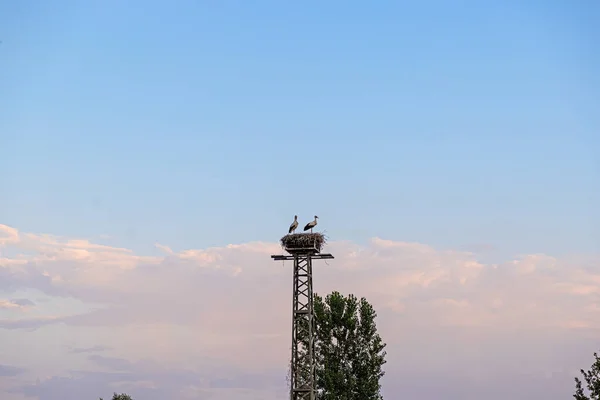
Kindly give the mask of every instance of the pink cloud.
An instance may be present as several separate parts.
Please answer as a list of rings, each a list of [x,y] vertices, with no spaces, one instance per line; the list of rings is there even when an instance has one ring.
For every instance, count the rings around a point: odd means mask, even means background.
[[[278,244],[258,242],[176,252],[166,245],[155,245],[165,253],[161,256],[141,256],[127,249],[94,244],[86,240],[56,238],[52,236],[24,233],[2,225],[3,245],[25,253],[0,263],[0,278],[12,281],[13,286],[36,288],[54,296],[68,296],[104,306],[83,314],[55,316],[40,316],[36,319],[4,321],[4,330],[16,331],[19,326],[38,327],[39,335],[58,323],[74,337],[84,331],[94,339],[79,347],[107,346],[115,356],[131,360],[149,359],[167,366],[197,366],[200,359],[209,358],[220,364],[243,369],[285,368],[289,345],[291,286],[291,263],[272,262],[268,255],[283,252]],[[564,259],[538,254],[524,255],[496,264],[485,264],[473,253],[461,251],[441,251],[425,244],[399,242],[374,237],[365,247],[349,242],[331,242],[326,249],[337,257],[332,261],[315,263],[315,290],[323,294],[335,290],[367,297],[379,312],[379,326],[383,337],[389,344],[389,370],[394,372],[428,370],[438,372],[460,370],[469,375],[482,376],[545,373],[554,369],[576,369],[585,365],[585,359],[572,360],[555,349],[580,343],[587,343],[600,332],[600,267],[595,261]],[[490,365],[487,371],[478,370],[480,364]],[[597,350],[590,346],[585,352]]]

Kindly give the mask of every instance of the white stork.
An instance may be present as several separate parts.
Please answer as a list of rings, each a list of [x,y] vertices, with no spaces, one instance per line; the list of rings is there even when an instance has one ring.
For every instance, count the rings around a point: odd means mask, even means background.
[[[295,214],[293,223],[290,225],[289,230],[289,234],[291,234],[296,230],[298,226],[297,215],[296,216]]]
[[[317,222],[318,216],[313,217],[315,218],[314,220],[306,224],[305,228],[304,226],[304,231],[306,231],[310,229],[311,234],[312,233],[312,229],[317,225]]]

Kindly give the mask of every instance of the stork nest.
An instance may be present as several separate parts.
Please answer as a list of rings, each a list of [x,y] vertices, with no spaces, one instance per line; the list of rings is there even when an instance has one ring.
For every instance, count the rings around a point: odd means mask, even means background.
[[[319,233],[297,233],[295,234],[289,234],[282,237],[280,241],[283,248],[287,250],[312,249],[313,248],[320,252],[326,242],[326,238],[323,234]]]

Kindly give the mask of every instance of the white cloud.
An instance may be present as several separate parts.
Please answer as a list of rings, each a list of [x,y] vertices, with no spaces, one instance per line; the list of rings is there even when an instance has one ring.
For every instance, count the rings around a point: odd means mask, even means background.
[[[17,229],[10,227],[6,225],[0,224],[0,246],[5,245],[16,243],[20,241],[19,233]]]
[[[156,242],[155,247],[167,254],[174,254],[173,250],[170,247],[157,243]]]
[[[165,255],[153,257],[138,255],[127,249],[95,244],[89,241],[26,233],[0,224],[0,244],[17,255],[0,259],[0,289],[33,288],[56,297],[74,298],[89,304],[89,309],[68,314],[54,310],[28,318],[0,318],[0,338],[14,338],[23,329],[39,328],[34,332],[25,332],[20,341],[39,340],[59,328],[79,348],[107,348],[110,355],[135,363],[147,360],[168,367],[207,373],[217,370],[266,371],[281,369],[282,386],[289,346],[291,294],[291,263],[273,262],[268,255],[282,252],[278,244],[258,242],[176,252],[166,245],[155,244]],[[485,264],[472,253],[461,251],[441,251],[424,244],[397,242],[375,238],[364,247],[350,242],[331,242],[327,248],[337,259],[315,263],[315,291],[324,294],[335,290],[367,297],[379,312],[378,324],[383,338],[389,343],[388,370],[390,374],[455,376],[458,384],[483,384],[493,376],[499,379],[530,374],[566,374],[586,365],[588,356],[600,346],[600,266],[595,258],[562,259],[540,254],[523,255],[499,264]],[[117,377],[111,382],[130,385],[132,390],[157,391],[162,378],[140,375],[129,381]],[[170,394],[171,398],[202,398],[210,388],[189,381]],[[69,360],[78,365],[84,355],[63,349],[65,360],[51,372],[57,376],[66,372]],[[388,382],[391,397],[402,397],[402,388]],[[11,362],[22,367],[30,366],[9,350]],[[221,389],[217,398],[235,398],[233,389]],[[562,392],[550,391],[548,395],[570,396],[571,387],[566,385]],[[27,355],[26,360],[48,357],[42,353]],[[282,388],[266,386],[253,391],[276,391]]]
[[[0,309],[19,309],[24,307],[10,300],[6,300],[0,299]]]

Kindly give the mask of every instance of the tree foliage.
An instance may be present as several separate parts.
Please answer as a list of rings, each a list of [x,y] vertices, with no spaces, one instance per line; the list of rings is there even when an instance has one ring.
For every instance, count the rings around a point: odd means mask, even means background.
[[[595,362],[592,365],[589,371],[581,370],[581,373],[585,382],[589,396],[584,393],[583,382],[579,378],[575,377],[576,386],[576,390],[573,396],[576,400],[600,400],[600,358],[597,353],[594,353]]]
[[[132,397],[124,393],[120,394],[118,394],[115,392],[111,400],[133,400]],[[103,400],[101,397],[99,400]]]
[[[357,299],[354,295],[344,296],[338,292],[333,292],[324,298],[314,295],[314,305],[316,328],[315,348],[316,370],[316,382],[317,396],[319,400],[381,400],[380,387],[380,380],[384,374],[382,368],[385,363],[385,344],[377,332],[375,321],[377,315],[374,309],[365,298]]]

